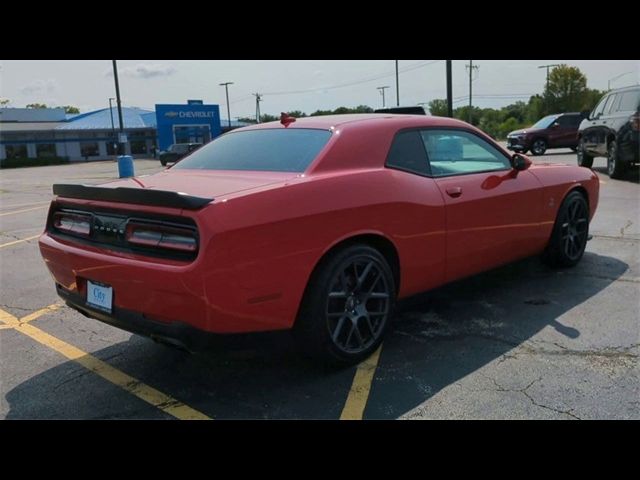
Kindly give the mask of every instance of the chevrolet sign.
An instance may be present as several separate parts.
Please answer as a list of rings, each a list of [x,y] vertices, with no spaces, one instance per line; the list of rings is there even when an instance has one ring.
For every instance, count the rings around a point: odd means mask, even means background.
[[[213,118],[213,113],[215,113],[211,111],[205,112],[207,111],[183,111],[177,112],[173,111],[165,112],[165,116],[171,118],[178,116],[181,118]]]

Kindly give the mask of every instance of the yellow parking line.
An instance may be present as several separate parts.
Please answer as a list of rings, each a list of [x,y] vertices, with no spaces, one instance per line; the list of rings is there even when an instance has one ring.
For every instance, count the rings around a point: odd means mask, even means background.
[[[58,304],[56,303],[43,308],[36,311],[20,319],[19,322],[21,324],[27,323],[34,320],[47,313],[52,312],[61,308],[63,304]]]
[[[76,362],[110,382],[170,415],[183,420],[203,420],[211,418],[202,413],[163,393],[141,382],[135,378],[117,369],[88,353],[49,334],[27,322],[33,320],[36,313],[42,315],[57,308],[53,304],[19,320],[14,316],[0,309],[0,322],[1,322],[28,336],[34,340],[56,351],[71,360]]]
[[[9,212],[4,213],[0,213],[0,216],[12,215],[15,214],[32,211],[42,209],[47,207],[49,205],[42,205],[42,206],[26,209]]]
[[[354,376],[353,382],[339,420],[361,420],[367,403],[373,379],[377,366],[382,347],[382,344],[373,355],[359,365]]]
[[[11,246],[17,244],[28,241],[38,238],[40,234],[18,240],[10,242],[4,244],[0,244],[0,248]]]

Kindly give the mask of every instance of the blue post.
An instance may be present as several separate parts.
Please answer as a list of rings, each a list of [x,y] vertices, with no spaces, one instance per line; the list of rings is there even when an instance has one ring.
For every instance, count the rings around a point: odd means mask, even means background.
[[[133,160],[132,156],[128,155],[118,156],[118,166],[119,178],[131,177],[135,176],[134,169]]]

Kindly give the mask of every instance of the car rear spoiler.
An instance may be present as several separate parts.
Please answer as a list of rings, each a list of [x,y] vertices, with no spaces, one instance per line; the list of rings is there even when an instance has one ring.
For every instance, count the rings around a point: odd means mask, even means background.
[[[116,187],[114,188],[95,186],[72,184],[53,184],[53,194],[64,197],[80,199],[126,203],[167,207],[188,209],[189,210],[196,210],[201,208],[215,199],[194,196],[179,192],[138,188]]]

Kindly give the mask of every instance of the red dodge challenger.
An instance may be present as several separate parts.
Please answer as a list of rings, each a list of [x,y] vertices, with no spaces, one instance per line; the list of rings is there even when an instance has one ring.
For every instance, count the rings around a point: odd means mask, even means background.
[[[589,224],[598,204],[599,178],[588,168],[555,164],[534,164],[522,154],[511,155],[481,131],[461,121],[438,117],[384,114],[343,115],[294,119],[283,114],[282,120],[239,129],[219,137],[165,171],[149,176],[118,180],[99,186],[56,184],[45,231],[39,241],[40,251],[55,281],[57,291],[67,304],[85,315],[130,331],[196,350],[209,335],[291,329],[306,351],[338,364],[362,361],[378,347],[389,325],[395,300],[526,257],[541,254],[552,266],[571,267],[581,259],[589,236]]]

